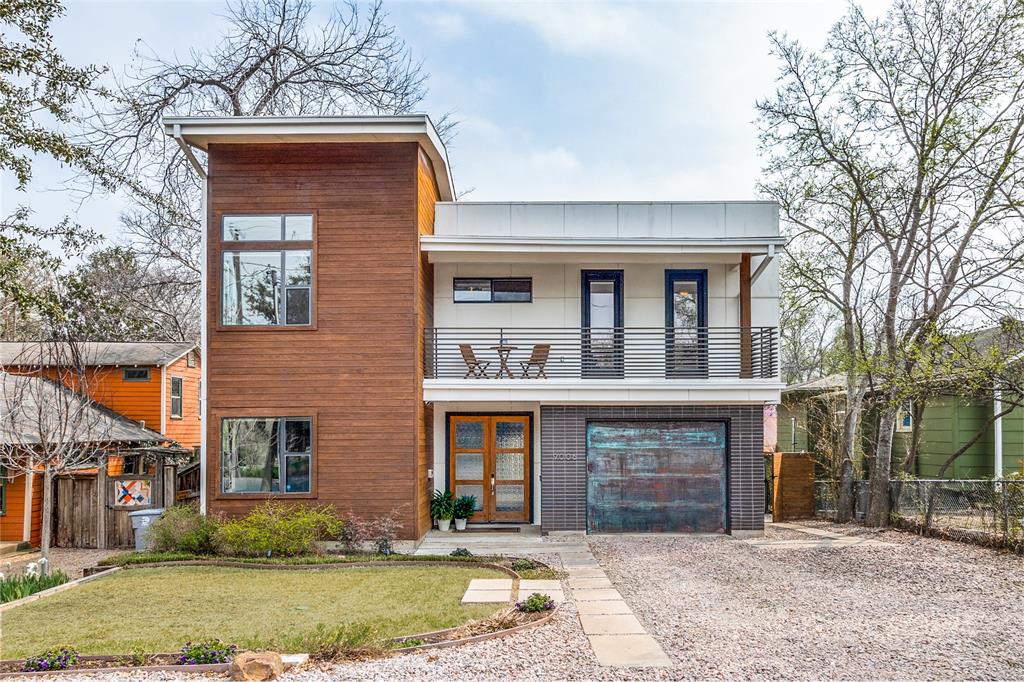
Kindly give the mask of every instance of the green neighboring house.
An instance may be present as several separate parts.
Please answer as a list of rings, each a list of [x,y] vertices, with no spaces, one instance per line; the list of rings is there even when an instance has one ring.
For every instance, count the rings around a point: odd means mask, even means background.
[[[894,440],[894,471],[901,468],[909,449],[916,419],[920,434],[919,451],[912,474],[922,478],[934,478],[944,461],[971,438],[995,410],[994,401],[971,399],[955,395],[944,395],[928,401],[923,407],[908,406],[900,415]],[[785,451],[826,453],[830,448],[838,452],[845,409],[845,376],[837,374],[790,386],[782,391],[782,401],[778,410],[778,448]],[[996,475],[994,463],[997,456],[996,433],[1001,427],[1002,475],[1024,471],[1024,409],[1016,409],[989,426],[983,436],[955,461],[946,473],[946,478],[957,479],[989,478]],[[864,449],[870,452],[877,423],[877,411],[869,407],[864,417]]]

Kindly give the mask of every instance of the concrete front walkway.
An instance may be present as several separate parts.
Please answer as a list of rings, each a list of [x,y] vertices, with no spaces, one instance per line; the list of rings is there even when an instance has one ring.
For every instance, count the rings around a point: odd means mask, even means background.
[[[583,631],[601,666],[661,667],[670,666],[671,661],[654,638],[650,635],[614,586],[592,553],[583,534],[560,538],[556,541],[544,541],[536,527],[523,527],[519,533],[430,531],[416,550],[417,555],[446,555],[458,547],[469,549],[474,555],[500,555],[523,556],[534,554],[558,555],[568,576],[567,580],[571,598],[575,603]],[[472,580],[463,598],[463,603],[498,603],[524,599],[534,592],[548,594],[557,604],[565,599],[560,580],[520,580],[517,592],[511,580],[494,580]]]
[[[582,628],[601,666],[610,667],[630,666],[635,667],[665,667],[671,665],[671,661],[654,638],[647,632],[587,547],[583,552],[563,553],[561,557],[563,565],[568,574],[568,584],[577,607]]]

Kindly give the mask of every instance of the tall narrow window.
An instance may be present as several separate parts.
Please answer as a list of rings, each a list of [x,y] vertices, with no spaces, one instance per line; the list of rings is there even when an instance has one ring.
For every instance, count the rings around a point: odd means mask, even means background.
[[[172,377],[170,385],[170,417],[179,419],[182,418],[183,398],[183,379],[180,377]]]
[[[221,284],[221,323],[226,326],[303,326],[312,324],[313,289],[313,215],[298,215],[223,216],[222,240],[228,250],[222,251]],[[288,243],[289,249],[275,249],[273,242]]]
[[[287,417],[283,418],[231,418],[222,420],[221,491],[227,493],[307,493],[311,491],[312,452],[312,419]]]

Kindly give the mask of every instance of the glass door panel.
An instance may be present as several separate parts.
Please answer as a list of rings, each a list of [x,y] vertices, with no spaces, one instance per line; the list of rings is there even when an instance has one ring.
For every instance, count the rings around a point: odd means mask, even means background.
[[[623,278],[621,270],[583,270],[582,275],[582,376],[587,377],[623,377],[623,305],[622,284]]]
[[[666,378],[706,377],[707,373],[707,351],[708,337],[706,325],[706,270],[666,270]]]

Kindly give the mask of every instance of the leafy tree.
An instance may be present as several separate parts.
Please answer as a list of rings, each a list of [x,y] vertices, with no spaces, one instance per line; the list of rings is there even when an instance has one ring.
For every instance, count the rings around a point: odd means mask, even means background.
[[[831,31],[823,49],[814,53],[782,35],[772,35],[774,50],[781,62],[780,86],[773,97],[758,103],[770,187],[805,246],[793,260],[804,264],[819,298],[842,312],[847,348],[850,352],[847,394],[854,399],[867,381],[874,382],[882,397],[877,441],[871,456],[868,524],[888,523],[893,430],[906,387],[921,383],[922,353],[932,335],[960,329],[983,315],[1001,316],[1018,304],[1024,254],[1022,165],[1024,5],[1014,0],[899,0],[884,17],[872,19],[855,5]],[[859,411],[859,403],[852,402],[847,414]],[[848,256],[838,269],[833,259]]]

